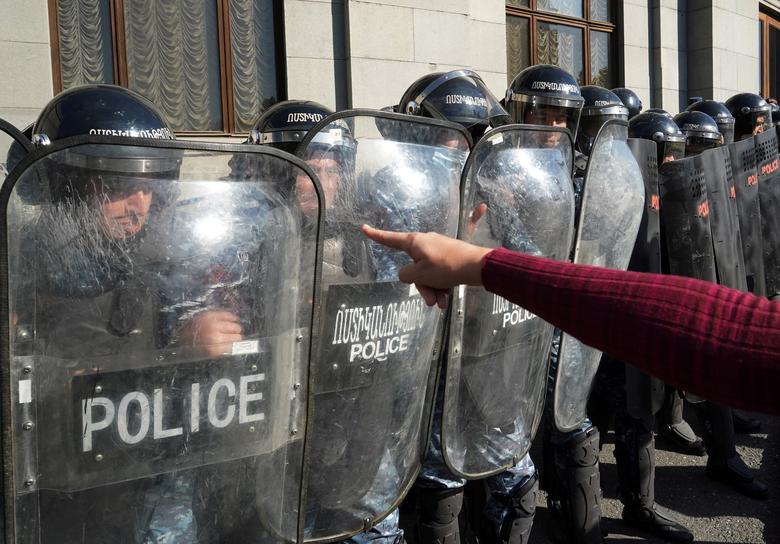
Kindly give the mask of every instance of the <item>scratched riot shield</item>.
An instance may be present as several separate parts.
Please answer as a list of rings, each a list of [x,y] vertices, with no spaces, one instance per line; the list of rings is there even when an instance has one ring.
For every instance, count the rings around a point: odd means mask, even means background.
[[[756,164],[758,179],[758,188],[761,214],[762,244],[764,268],[766,287],[766,296],[773,297],[780,294],[780,212],[780,159],[778,155],[778,148],[777,131],[769,130],[754,136],[756,155]]]
[[[728,148],[731,161],[740,231],[747,287],[750,292],[759,295],[766,295],[766,289],[761,228],[761,215],[759,203],[758,176],[756,168],[756,159],[755,142],[753,138],[749,138],[729,144]]]
[[[637,236],[629,264],[628,270],[641,272],[662,273],[660,229],[660,207],[659,180],[656,142],[647,139],[629,138],[627,143],[642,172],[645,188],[645,203]],[[661,409],[664,399],[664,383],[630,365],[625,365],[625,374],[627,409],[632,417],[644,420],[649,427],[654,423],[652,416]]]
[[[18,129],[7,121],[0,119],[0,187],[8,174],[32,149],[32,145],[29,139]]]
[[[528,311],[481,288],[463,286],[452,300],[442,428],[443,456],[452,472],[467,478],[478,478],[501,471],[513,465],[527,453],[538,426],[543,409],[552,326]],[[501,247],[560,260],[567,258],[573,240],[574,200],[571,172],[573,149],[569,133],[563,130],[524,125],[511,125],[491,131],[474,148],[464,171],[461,219],[459,237],[469,242],[488,247]]]
[[[710,206],[707,194],[707,186],[700,155],[690,157],[665,163],[660,168],[662,250],[668,273],[717,283],[717,275],[710,223]]]
[[[702,170],[707,189],[707,196],[709,204],[711,234],[719,284],[746,292],[747,286],[736,201],[736,193],[730,156],[727,148],[719,147],[702,152],[699,157],[699,163]]]
[[[293,155],[241,146],[101,137],[74,138],[35,152],[7,180],[0,199],[8,234],[3,240],[2,304],[11,325],[4,340],[2,381],[9,394],[9,419],[3,418],[6,497],[13,502],[5,519],[6,533],[19,542],[130,542],[171,541],[238,542],[251,533],[254,542],[296,540],[303,450],[297,431],[305,426],[307,369],[316,281],[319,188],[309,168]],[[230,165],[241,155],[251,155],[251,171],[233,172]],[[316,195],[304,215],[295,192]]]
[[[441,310],[427,306],[414,287],[398,282],[398,269],[409,262],[404,254],[367,241],[358,228],[364,223],[396,231],[431,231],[456,236],[459,211],[459,182],[469,147],[468,135],[457,125],[373,110],[351,110],[327,117],[309,132],[297,152],[319,176],[325,197],[322,302],[319,314],[319,333],[313,352],[303,491],[302,523],[307,541],[343,539],[370,527],[393,511],[413,482],[421,464],[433,398],[429,384],[440,343]]]
[[[602,126],[596,139],[589,159],[583,186],[582,206],[577,230],[573,262],[624,270],[629,264],[643,212],[645,193],[642,172],[627,144],[627,123],[611,119]],[[564,334],[562,338],[554,394],[554,414],[556,428],[564,432],[579,426],[586,418],[586,406],[601,357],[601,352],[588,346],[571,336]]]

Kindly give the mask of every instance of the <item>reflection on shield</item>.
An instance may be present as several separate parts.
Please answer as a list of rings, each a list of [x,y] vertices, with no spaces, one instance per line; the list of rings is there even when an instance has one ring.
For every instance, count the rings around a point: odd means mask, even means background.
[[[765,279],[766,283],[766,295],[771,297],[780,294],[780,212],[780,159],[778,155],[777,131],[769,130],[754,136],[756,155],[756,164],[758,179],[758,188],[761,214],[762,244]]]
[[[627,123],[612,119],[603,125],[595,142],[589,160],[583,187],[582,208],[580,214],[573,262],[625,270],[629,263],[642,217],[645,198],[644,183],[641,170],[627,144]],[[561,344],[554,394],[554,415],[556,427],[563,432],[579,427],[586,417],[586,405],[601,356],[601,352],[583,344],[575,338],[563,333]]]
[[[328,117],[310,132],[297,152],[319,176],[325,198],[322,303],[319,316],[319,335],[313,351],[306,444],[302,515],[305,541],[336,540],[366,530],[391,512],[409,489],[420,466],[433,399],[430,377],[437,371],[435,362],[440,345],[441,311],[427,307],[414,288],[397,281],[398,269],[409,262],[405,254],[369,242],[359,230],[361,223],[398,231],[432,231],[453,236],[457,233],[459,182],[469,147],[467,134],[457,125],[395,114],[356,109]]]
[[[468,287],[459,289],[453,299],[446,371],[446,383],[442,429],[444,459],[452,471],[466,478],[476,478],[499,472],[517,463],[528,450],[541,418],[547,373],[547,363],[553,327],[530,312],[481,288]],[[519,125],[512,125],[492,131],[481,140],[470,156],[463,178],[463,204],[460,238],[486,247],[501,247],[560,260],[567,259],[573,236],[574,207],[573,184],[570,176],[573,150],[570,136],[566,131]]]
[[[728,145],[735,191],[747,287],[750,292],[759,295],[766,295],[766,287],[763,256],[763,248],[761,228],[761,214],[759,204],[758,176],[756,166],[755,142],[753,138],[748,138]]]
[[[3,212],[8,223],[6,286],[11,323],[9,359],[10,383],[2,383],[14,400],[4,452],[15,512],[7,527],[19,542],[136,542],[160,533],[189,540],[240,542],[247,533],[267,542],[296,539],[303,449],[296,433],[303,428],[317,243],[318,209],[304,215],[292,197],[294,184],[319,191],[302,162],[288,154],[225,145],[84,136],[39,152],[23,171],[16,170],[7,182],[14,189],[4,191]],[[254,165],[253,173],[230,171],[238,163]]]

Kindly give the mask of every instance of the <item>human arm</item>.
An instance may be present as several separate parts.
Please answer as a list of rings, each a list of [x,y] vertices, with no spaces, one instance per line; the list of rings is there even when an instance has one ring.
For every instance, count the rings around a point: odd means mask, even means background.
[[[527,309],[589,345],[678,387],[723,404],[780,415],[780,305],[763,298],[694,279],[613,270],[559,262],[500,249],[492,251],[432,234],[399,234],[394,237],[364,227],[364,232],[373,239],[407,251],[415,262],[399,271],[401,281],[422,285],[442,298],[444,290],[459,284],[479,285]]]

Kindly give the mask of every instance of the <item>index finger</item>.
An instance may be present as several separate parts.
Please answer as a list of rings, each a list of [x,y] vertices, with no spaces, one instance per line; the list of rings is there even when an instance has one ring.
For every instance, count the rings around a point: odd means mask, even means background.
[[[361,228],[362,232],[370,239],[383,245],[409,253],[413,234],[409,233],[396,232],[377,229],[365,224]]]

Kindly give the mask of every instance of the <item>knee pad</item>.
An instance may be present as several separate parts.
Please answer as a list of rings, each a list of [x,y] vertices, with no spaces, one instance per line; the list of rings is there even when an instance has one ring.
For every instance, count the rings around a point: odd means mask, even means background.
[[[422,544],[459,544],[460,541],[458,519],[463,503],[463,488],[456,489],[425,489],[420,491],[421,518],[420,523],[420,533]]]
[[[530,537],[536,508],[537,496],[539,488],[538,476],[535,472],[529,479],[511,490],[511,508],[503,522],[500,532],[500,536],[503,542],[510,544],[528,544]]]

